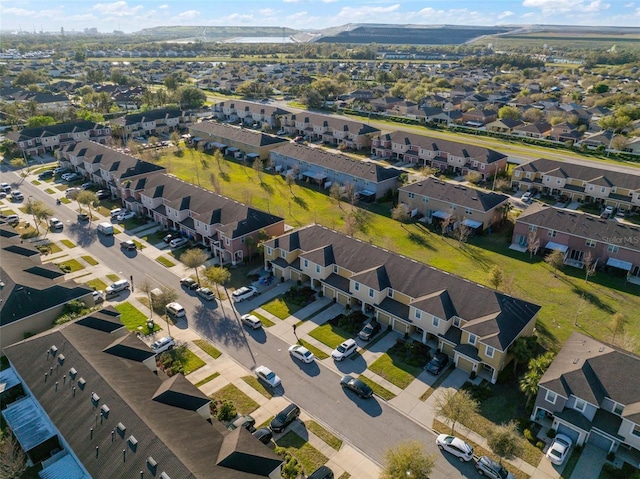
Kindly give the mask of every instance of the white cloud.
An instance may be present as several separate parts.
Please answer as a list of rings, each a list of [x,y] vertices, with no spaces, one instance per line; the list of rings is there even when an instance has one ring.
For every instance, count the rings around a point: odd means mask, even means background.
[[[548,16],[570,13],[574,14],[591,13],[595,13],[606,10],[610,7],[610,4],[604,3],[600,0],[595,0],[590,2],[582,0],[524,0],[522,4],[524,7],[540,9],[543,15]]]
[[[336,16],[337,18],[344,19],[350,22],[350,23],[362,21],[369,19],[378,21],[380,23],[385,23],[381,16],[395,12],[397,12],[400,8],[399,3],[385,7],[378,6],[378,7],[371,6],[355,7],[343,7]]]
[[[299,0],[283,0],[283,3],[298,3],[301,1]]]
[[[159,9],[168,9],[169,7],[169,5],[168,4],[164,4],[157,7]]]
[[[0,12],[1,12],[6,15],[26,16],[30,16],[36,14],[36,11],[29,10],[21,8],[11,7],[8,8],[1,5],[0,6]]]
[[[505,19],[514,15],[514,12],[510,11],[504,11],[498,15],[498,19]]]
[[[196,18],[200,15],[201,12],[197,10],[187,10],[189,11],[185,11],[178,14],[177,17],[182,20],[188,20]]]
[[[338,0],[322,0],[323,3],[333,3],[337,1]]]
[[[260,15],[261,15],[264,17],[269,17],[274,16],[276,12],[272,9],[270,8],[267,8],[259,10]]]
[[[126,1],[118,1],[113,3],[100,3],[95,5],[90,9],[97,11],[103,16],[124,17],[137,15],[144,7],[140,5],[132,7],[129,7]]]

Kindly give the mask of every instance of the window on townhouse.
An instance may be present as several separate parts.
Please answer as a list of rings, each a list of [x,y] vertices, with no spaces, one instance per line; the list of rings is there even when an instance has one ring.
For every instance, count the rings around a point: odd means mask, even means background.
[[[320,265],[316,265],[316,273],[320,274],[319,273],[321,272],[321,268]]]
[[[389,288],[387,291],[387,293],[388,297],[394,298],[393,297],[394,293],[393,289]]]
[[[456,209],[456,205],[452,204],[450,207],[451,211],[455,211]]]
[[[587,247],[594,248],[596,246],[596,242],[595,240],[588,239],[585,243]]]
[[[605,187],[601,187],[601,193],[605,193],[606,189]]]
[[[611,253],[617,253],[619,249],[620,248],[616,245],[610,245],[612,244],[608,245],[607,251]]]
[[[477,336],[473,334],[469,334],[469,342],[471,345],[475,345],[477,341]]]
[[[439,326],[439,318],[435,317],[433,317],[432,321],[432,325],[436,328],[440,327]]]
[[[528,230],[530,232],[535,232],[533,233],[537,232],[538,227],[534,225],[529,225]]]
[[[422,200],[423,202],[428,203],[429,199],[428,197],[423,197]]]
[[[634,427],[632,431],[632,434],[638,437],[640,437],[640,425],[634,425]]]
[[[547,391],[545,396],[545,400],[550,403],[553,404],[555,404],[557,398],[557,394],[555,392],[548,390]]]
[[[306,258],[305,260],[304,258],[303,263],[304,268],[308,268],[309,264],[309,262]]]
[[[561,184],[561,180],[559,179],[557,179],[556,182],[557,184]]]
[[[225,238],[225,245],[229,246],[230,245],[230,241],[229,238]]]
[[[266,247],[266,251],[267,255],[271,255],[272,253],[272,248],[270,247]]]
[[[339,270],[338,265],[334,265],[333,268],[333,272],[337,274]]]
[[[487,357],[492,358],[494,357],[495,350],[493,347],[487,346],[486,345],[486,349],[485,353]]]
[[[614,408],[613,411],[616,414],[620,416],[621,416],[624,410],[624,406],[621,404],[616,403]]]
[[[465,214],[468,215],[472,215],[473,213],[474,212],[470,209],[468,207],[465,211]]]
[[[454,326],[456,327],[460,327],[461,321],[459,317],[455,317],[453,323]]]
[[[374,296],[374,290],[371,288],[369,288],[369,297],[373,298]]]
[[[579,411],[584,412],[584,411],[586,407],[586,402],[583,400],[579,398],[576,398],[574,406],[575,409]]]
[[[549,230],[548,232],[548,236],[551,237],[555,238],[557,233],[555,230]]]
[[[485,164],[483,163],[481,164],[480,165],[480,169],[483,170],[485,169]]]
[[[416,309],[415,313],[415,317],[418,319],[421,319],[421,311]]]
[[[286,252],[285,250],[281,250],[281,257],[286,259]]]
[[[355,291],[359,291],[360,289],[360,284],[357,282],[355,282],[354,285],[354,289]]]
[[[408,198],[413,199],[415,196],[415,194],[411,192],[408,193]]]

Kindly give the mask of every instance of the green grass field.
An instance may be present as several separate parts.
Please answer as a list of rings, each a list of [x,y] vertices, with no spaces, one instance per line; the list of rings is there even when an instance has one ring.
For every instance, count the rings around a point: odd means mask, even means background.
[[[262,321],[263,327],[267,328],[273,326],[274,326],[275,323],[265,316],[255,311],[251,311],[251,315],[252,314]]]
[[[183,362],[184,371],[184,375],[187,375],[195,371],[207,364],[195,354],[191,351],[187,349],[185,355]]]
[[[228,384],[228,385],[215,392],[211,397],[213,399],[222,402],[227,400],[232,402],[239,414],[249,414],[257,409],[260,405],[243,392],[236,386],[232,384]]]
[[[121,313],[121,321],[126,328],[130,331],[140,331],[144,336],[151,333],[147,327],[146,323],[148,316],[139,310],[129,302],[124,302],[114,306],[116,310]],[[161,329],[156,322],[154,325],[154,331],[158,331]],[[142,330],[138,328],[142,326]]]
[[[384,353],[375,361],[369,366],[370,370],[395,385],[403,389],[407,387],[422,371],[421,368],[409,365],[401,361],[394,359],[386,353]]]
[[[259,392],[268,399],[272,398],[274,394],[272,390],[264,386],[256,377],[252,376],[245,376],[240,378]]]
[[[215,359],[221,356],[222,353],[216,348],[212,344],[205,340],[195,340],[192,342],[196,345],[210,356]]]
[[[347,332],[328,323],[326,323],[313,329],[309,334],[310,336],[331,348],[334,349],[344,341],[353,336]]]
[[[81,270],[85,268],[78,260],[74,259],[71,259],[57,264],[61,269],[65,268],[69,268],[68,272],[72,273]]]
[[[302,308],[302,306],[285,300],[284,296],[279,296],[268,302],[262,305],[261,308],[279,318],[283,320],[294,314]]]
[[[304,439],[299,436],[293,431],[289,431],[276,441],[277,445],[284,448],[301,463],[306,473],[309,474],[328,461],[328,458],[312,446]]]
[[[196,385],[195,386],[199,388],[200,387],[218,377],[219,375],[220,377],[220,373],[216,372],[194,384]]]

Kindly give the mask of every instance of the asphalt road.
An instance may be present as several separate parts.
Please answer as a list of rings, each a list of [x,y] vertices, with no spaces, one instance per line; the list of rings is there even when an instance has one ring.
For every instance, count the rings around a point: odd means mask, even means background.
[[[53,198],[38,187],[26,181],[19,186],[25,197],[25,204],[30,198],[48,203],[65,226],[62,233],[50,232],[48,237],[53,240],[58,236],[66,236],[123,278],[134,276],[134,286],[145,278],[156,284],[174,288],[178,293],[180,303],[187,309],[187,318],[179,321],[175,327],[193,329],[229,354],[238,362],[251,371],[256,365],[264,364],[276,372],[282,379],[282,386],[274,392],[296,403],[308,413],[337,433],[376,462],[382,463],[385,450],[407,439],[417,439],[423,442],[429,452],[437,458],[432,478],[478,477],[472,463],[461,464],[457,459],[436,449],[434,435],[377,397],[364,400],[347,391],[343,391],[339,384],[340,377],[345,374],[362,372],[367,366],[360,357],[326,365],[322,361],[305,365],[291,358],[287,351],[289,344],[263,330],[249,330],[241,326],[238,313],[229,302],[205,301],[199,299],[194,292],[180,288],[177,276],[141,252],[124,252],[118,245],[125,235],[116,238],[99,235],[96,231],[96,222],[78,224],[76,218],[76,203],[56,206]],[[19,181],[19,176],[12,172],[3,172],[3,181],[13,184]],[[126,292],[113,300],[125,301],[130,293]],[[242,302],[238,307],[244,313],[247,306]]]

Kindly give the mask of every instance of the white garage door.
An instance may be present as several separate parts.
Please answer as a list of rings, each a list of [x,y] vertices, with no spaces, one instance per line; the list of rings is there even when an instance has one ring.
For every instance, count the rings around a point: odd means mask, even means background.
[[[562,424],[558,425],[557,433],[565,434],[567,436],[572,439],[574,445],[577,444],[578,439],[580,435],[581,434],[577,431],[573,429]]]
[[[593,445],[608,452],[612,445],[613,441],[602,435],[594,431],[591,431],[589,436],[588,443]]]

